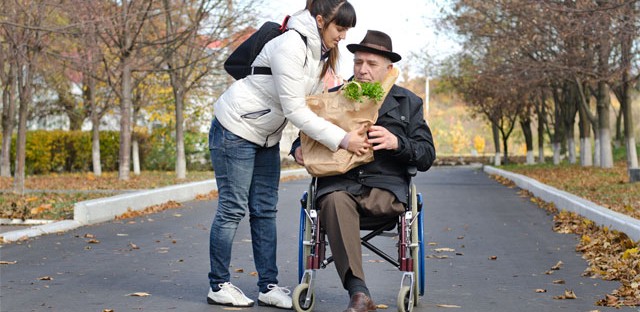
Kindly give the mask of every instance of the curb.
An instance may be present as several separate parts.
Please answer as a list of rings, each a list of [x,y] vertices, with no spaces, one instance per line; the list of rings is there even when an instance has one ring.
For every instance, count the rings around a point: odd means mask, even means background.
[[[218,188],[214,179],[182,184],[149,190],[145,190],[108,197],[84,201],[76,203],[74,207],[74,220],[66,220],[30,227],[26,229],[5,232],[0,234],[0,241],[5,243],[38,236],[71,230],[82,226],[109,221],[129,210],[137,211],[142,210],[150,206],[161,204],[171,200],[181,202],[193,200],[200,194],[206,194]],[[288,170],[281,172],[281,179],[299,176],[309,176],[305,168],[300,169]]]
[[[628,216],[606,208],[585,199],[544,184],[534,179],[518,174],[495,168],[491,166],[485,165],[482,170],[488,174],[500,175],[512,181],[519,187],[528,191],[545,201],[554,203],[558,209],[562,209],[576,213],[594,222],[599,225],[611,228],[624,233],[635,241],[640,241],[640,220]]]

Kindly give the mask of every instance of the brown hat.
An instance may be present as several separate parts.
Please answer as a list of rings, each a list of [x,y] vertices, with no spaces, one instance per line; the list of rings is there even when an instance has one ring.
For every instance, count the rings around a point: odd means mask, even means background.
[[[380,31],[372,30],[368,30],[363,40],[358,44],[351,44],[347,45],[347,49],[354,54],[356,51],[360,51],[372,53],[384,56],[390,59],[394,63],[402,59],[399,54],[392,52],[392,43],[391,39],[387,34]]]

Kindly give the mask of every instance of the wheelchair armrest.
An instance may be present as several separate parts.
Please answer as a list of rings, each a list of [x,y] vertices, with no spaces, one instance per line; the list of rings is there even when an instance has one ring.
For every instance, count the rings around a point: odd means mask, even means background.
[[[417,167],[415,166],[408,166],[407,169],[407,174],[412,177],[415,176],[416,176],[417,172]]]

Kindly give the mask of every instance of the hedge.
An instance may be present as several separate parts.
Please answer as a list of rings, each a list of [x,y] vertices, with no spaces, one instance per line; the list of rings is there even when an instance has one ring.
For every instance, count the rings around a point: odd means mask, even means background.
[[[44,174],[52,172],[83,172],[92,171],[92,160],[91,151],[92,147],[91,132],[83,131],[43,130],[27,131],[25,162],[25,171],[26,175],[37,174]],[[175,169],[175,140],[172,132],[164,129],[156,129],[150,134],[143,132],[134,132],[134,136],[138,141],[141,166],[141,170],[160,170],[171,171]],[[185,137],[185,150],[188,170],[210,170],[207,134],[186,132]],[[100,140],[101,163],[103,171],[117,171],[119,154],[119,131],[100,131]],[[11,161],[12,170],[14,172],[16,135],[12,136]]]

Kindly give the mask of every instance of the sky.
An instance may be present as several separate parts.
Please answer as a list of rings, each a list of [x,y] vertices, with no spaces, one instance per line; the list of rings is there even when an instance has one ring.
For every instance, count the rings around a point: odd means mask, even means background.
[[[344,79],[351,76],[353,67],[352,54],[346,48],[346,44],[358,43],[363,39],[368,29],[378,30],[386,33],[392,37],[393,51],[401,55],[403,59],[395,64],[401,69],[405,66],[412,65],[409,71],[411,76],[424,76],[426,71],[421,65],[410,64],[408,56],[412,53],[418,53],[422,50],[426,50],[428,54],[437,59],[443,58],[456,50],[457,45],[451,40],[438,34],[433,24],[438,15],[440,10],[435,3],[442,1],[424,0],[349,0],[356,10],[357,18],[356,27],[348,31],[346,39],[339,43],[341,57],[339,72]],[[306,0],[275,0],[266,1],[259,20],[259,24],[265,21],[270,20],[281,22],[283,17],[288,14],[292,14],[305,7]]]

